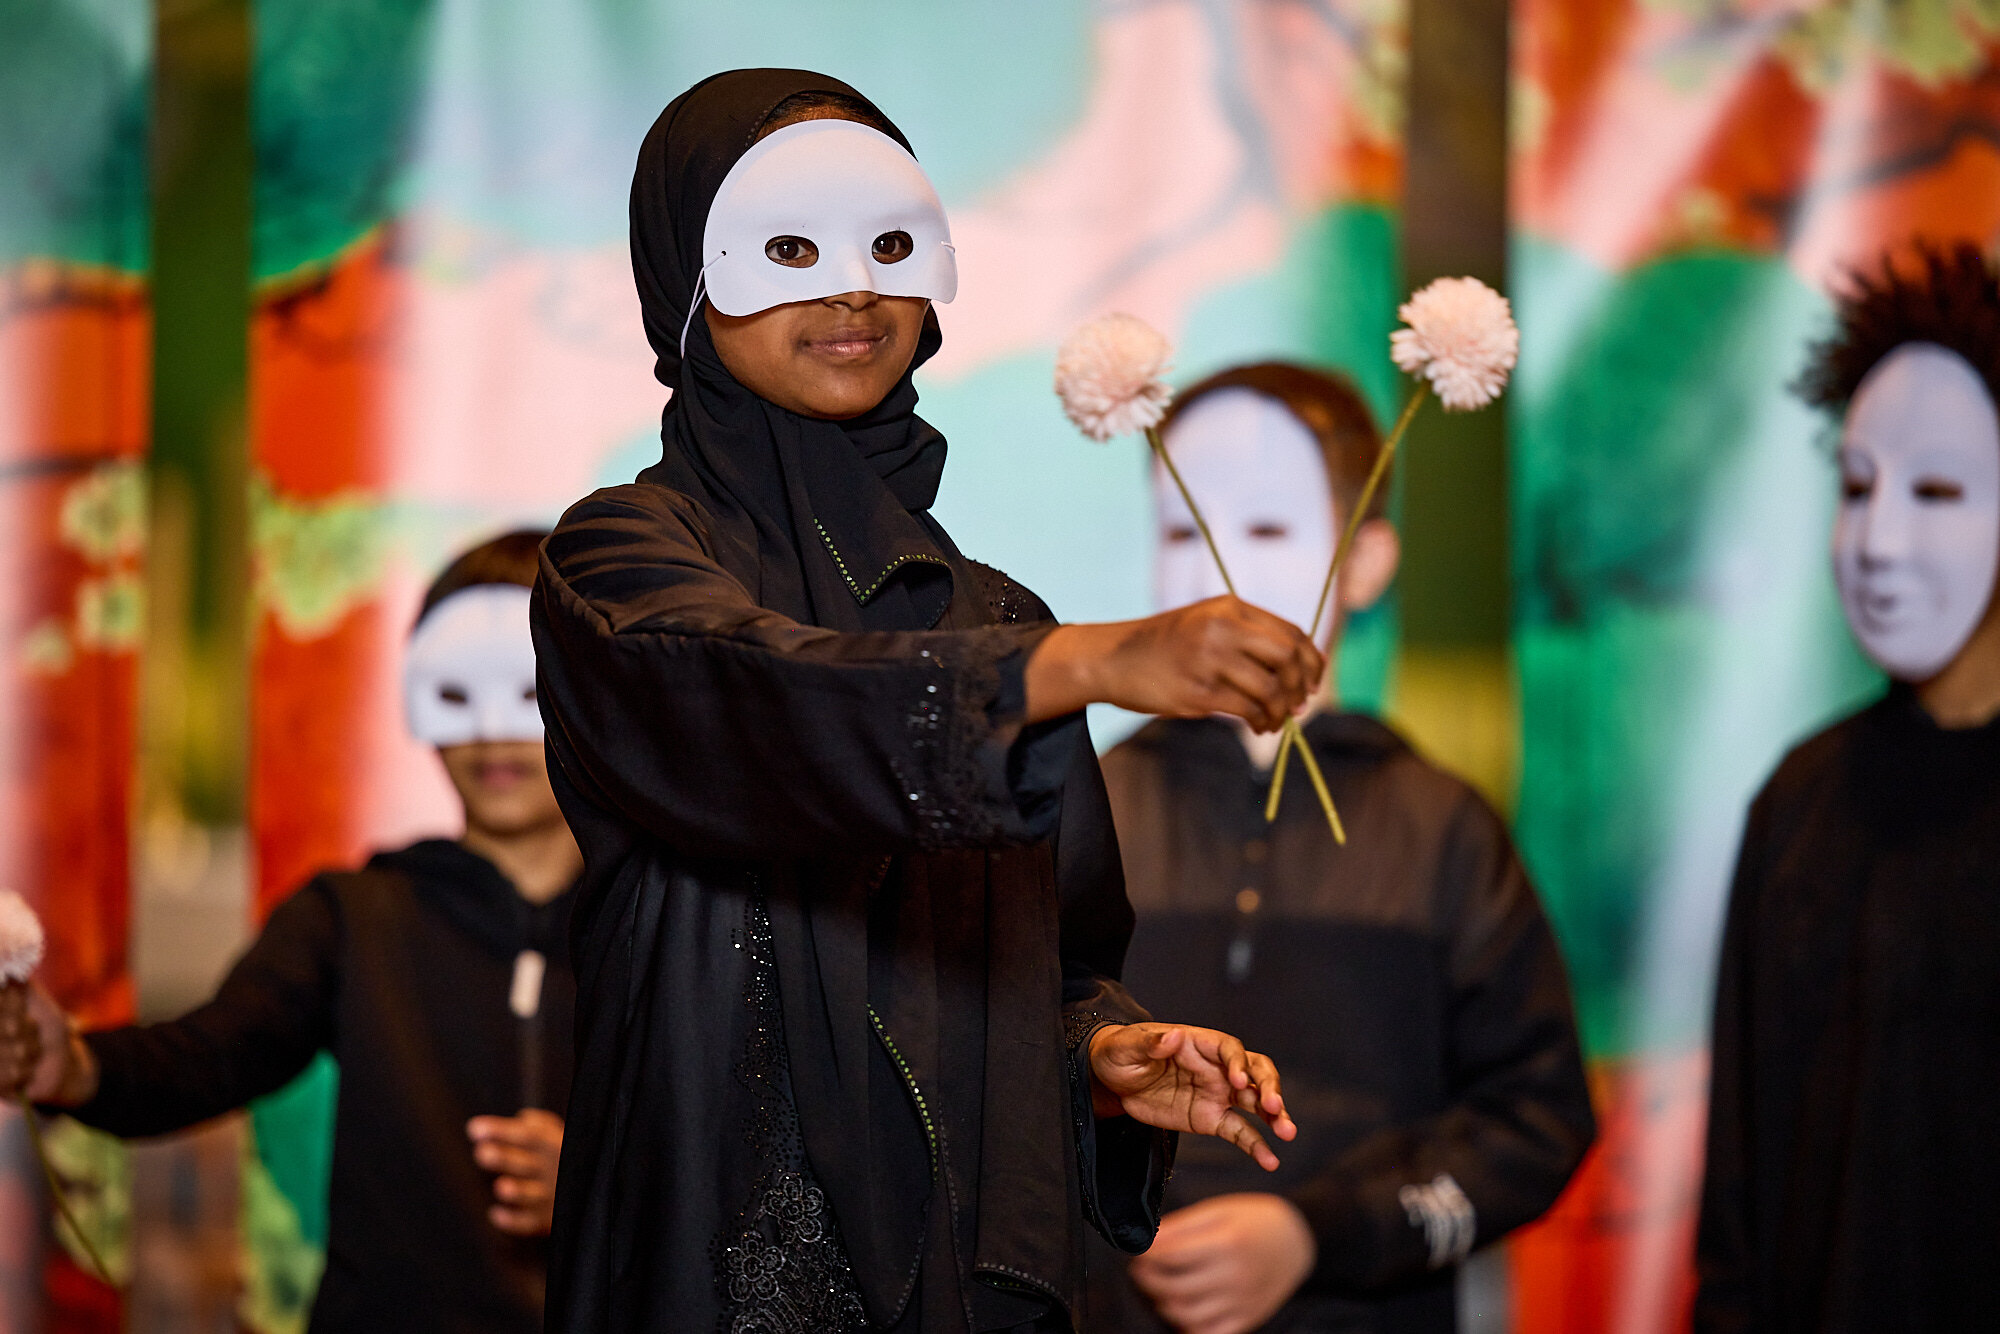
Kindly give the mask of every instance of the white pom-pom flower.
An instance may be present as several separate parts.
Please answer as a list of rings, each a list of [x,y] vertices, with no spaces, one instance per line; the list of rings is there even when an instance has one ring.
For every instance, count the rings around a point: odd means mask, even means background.
[[[42,926],[34,911],[19,894],[11,890],[0,889],[0,984],[25,982],[35,971],[43,959],[45,940]]]
[[[1518,358],[1519,333],[1506,298],[1475,278],[1462,277],[1436,279],[1405,302],[1397,312],[1408,327],[1391,334],[1391,357],[1406,374],[1426,376],[1444,408],[1457,412],[1482,408],[1501,395]]]
[[[1171,342],[1144,321],[1132,315],[1113,313],[1081,326],[1061,345],[1056,360],[1055,389],[1070,420],[1090,438],[1100,442],[1125,433],[1146,430],[1162,420],[1173,393],[1160,377],[1168,367],[1172,351]]]

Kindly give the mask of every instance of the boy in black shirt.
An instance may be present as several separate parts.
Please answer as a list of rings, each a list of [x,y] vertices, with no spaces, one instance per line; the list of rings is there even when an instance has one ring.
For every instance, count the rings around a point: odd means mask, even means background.
[[[319,1334],[452,1331],[539,1334],[546,1246],[569,1085],[574,984],[568,964],[567,921],[581,858],[549,788],[526,612],[542,533],[513,532],[465,553],[430,588],[407,654],[406,691],[412,729],[438,750],[466,812],[465,836],[378,854],[359,870],[320,874],[280,907],[208,1004],[175,1021],[81,1034],[39,989],[0,991],[0,1094],[27,1097],[112,1133],[145,1137],[188,1127],[286,1085],[323,1049],[340,1064],[326,1264],[310,1327]]]
[[[1268,825],[1263,814],[1275,744],[1221,718],[1157,720],[1105,756],[1104,766],[1137,922],[1125,972],[1137,995],[1197,1023],[1255,1035],[1281,1067],[1301,1131],[1275,1177],[1243,1171],[1203,1143],[1184,1142],[1156,1244],[1124,1271],[1106,1247],[1093,1251],[1092,1330],[1451,1331],[1457,1262],[1550,1206],[1592,1139],[1593,1123],[1561,960],[1501,818],[1464,783],[1424,762],[1389,728],[1326,697],[1303,725],[1349,833],[1342,848],[1302,784]],[[1368,410],[1349,384],[1303,367],[1267,363],[1223,372],[1183,394],[1165,425],[1165,440],[1203,509],[1243,597],[1297,624],[1309,624],[1336,535],[1380,445]],[[1165,608],[1204,598],[1221,581],[1175,488],[1156,476],[1161,532],[1156,595]],[[1394,530],[1379,514],[1364,521],[1336,594],[1329,658],[1348,613],[1376,601],[1393,576],[1399,551]]]

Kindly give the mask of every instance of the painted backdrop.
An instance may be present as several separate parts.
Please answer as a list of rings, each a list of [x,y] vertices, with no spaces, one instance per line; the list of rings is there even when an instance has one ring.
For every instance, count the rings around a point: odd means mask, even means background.
[[[968,553],[1010,569],[1070,618],[1125,616],[1147,609],[1150,527],[1141,445],[1089,445],[1063,422],[1050,388],[1054,343],[1081,320],[1118,308],[1149,318],[1176,340],[1183,379],[1248,356],[1287,355],[1347,365],[1386,409],[1395,393],[1383,341],[1393,319],[1402,43],[1400,0],[1028,0],[984,7],[880,0],[860,23],[851,9],[803,0],[629,4],[616,0],[258,0],[255,17],[256,305],[252,335],[254,646],[251,808],[260,908],[267,909],[317,867],[356,861],[368,848],[453,829],[454,807],[434,757],[404,737],[395,688],[397,656],[424,581],[453,549],[514,523],[546,523],[594,487],[627,480],[656,458],[660,403],[627,266],[625,194],[642,132],[672,95],[717,68],[806,64],[854,82],[906,129],[950,208],[963,272],[958,301],[941,310],[946,347],[920,378],[924,413],[953,440],[939,514]],[[331,1069],[257,1110],[246,1232],[258,1264],[245,1312],[259,1328],[294,1328],[324,1245],[324,1119]],[[1379,693],[1389,622],[1359,630],[1347,685],[1364,697]]]
[[[1566,947],[1598,1080],[1604,1138],[1563,1205],[1516,1250],[1517,1328],[1553,1333],[1684,1329],[1706,1088],[1705,1029],[1720,916],[1747,800],[1789,746],[1880,688],[1848,642],[1826,555],[1836,484],[1828,429],[1786,392],[1811,341],[1829,328],[1828,283],[1916,237],[2000,240],[2000,15],[1981,0],[1753,2],[1746,0],[1522,0],[1517,6],[1513,277],[1524,350],[1512,402],[1516,601],[1524,766],[1517,830]]]
[[[149,382],[146,155],[151,25],[148,9],[78,0],[18,0],[0,6],[0,884],[22,892],[41,914],[51,941],[42,980],[64,1005],[93,1025],[129,1020],[134,1000],[127,966],[129,817],[133,775]],[[0,1332],[116,1330],[120,1311],[115,1294],[86,1273],[48,1225],[40,1181],[13,1109],[0,1109]],[[86,1222],[106,1242],[123,1217],[122,1154],[62,1121],[51,1128],[51,1149]]]

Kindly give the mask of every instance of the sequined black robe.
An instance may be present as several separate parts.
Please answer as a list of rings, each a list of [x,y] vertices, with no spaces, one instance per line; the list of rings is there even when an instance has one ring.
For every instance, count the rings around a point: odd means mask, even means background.
[[[1024,660],[1052,624],[1039,601],[997,572],[969,564],[926,516],[923,537],[977,584],[953,587],[935,630],[842,633],[795,622],[753,601],[754,559],[717,543],[706,507],[676,489],[644,483],[601,491],[572,509],[547,543],[533,615],[553,775],[588,864],[577,911],[578,1069],[561,1172],[549,1323],[572,1334],[682,1330],[1064,1329],[1079,1287],[1084,1219],[1129,1251],[1151,1238],[1170,1143],[1127,1119],[1093,1122],[1079,1043],[1099,1021],[1144,1017],[1116,979],[1131,924],[1103,783],[1080,716],[1023,726]],[[857,600],[899,574],[895,567],[854,585]]]

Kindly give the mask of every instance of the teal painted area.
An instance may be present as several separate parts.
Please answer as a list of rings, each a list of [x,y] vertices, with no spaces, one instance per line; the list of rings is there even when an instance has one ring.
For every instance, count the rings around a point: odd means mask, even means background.
[[[328,1198],[339,1075],[338,1066],[329,1054],[320,1053],[306,1071],[285,1088],[250,1104],[249,1112],[256,1151],[280,1192],[297,1212],[303,1239],[323,1250],[327,1239]]]
[[[387,219],[412,139],[436,0],[255,0],[253,13],[252,114],[255,166],[253,274],[259,281],[326,259]]]
[[[256,273],[266,279],[324,259],[414,203],[531,246],[594,244],[624,235],[632,162],[646,129],[671,97],[718,69],[763,65],[807,66],[845,79],[879,102],[909,133],[949,204],[971,198],[1043,147],[1077,118],[1091,63],[1090,5],[1081,0],[1025,0],[1005,6],[942,6],[919,0],[885,0],[861,10],[809,0],[744,0],[728,5],[600,0],[552,0],[531,6],[478,0],[258,0],[255,126],[259,164]],[[977,106],[969,105],[965,71],[977,63]]]
[[[34,256],[142,273],[148,266],[147,132],[151,92],[152,8],[122,0],[12,0],[0,6],[0,265]]]
[[[1744,808],[1787,747],[1880,687],[1853,647],[1839,614],[1826,555],[1835,485],[1825,425],[1786,391],[1829,312],[1779,259],[1728,252],[1688,252],[1615,276],[1552,244],[1518,239],[1512,268],[1524,350],[1511,401],[1518,660],[1524,732],[1518,837],[1565,945],[1590,1050],[1598,1056],[1699,1045],[1706,1020],[1716,934]]]

